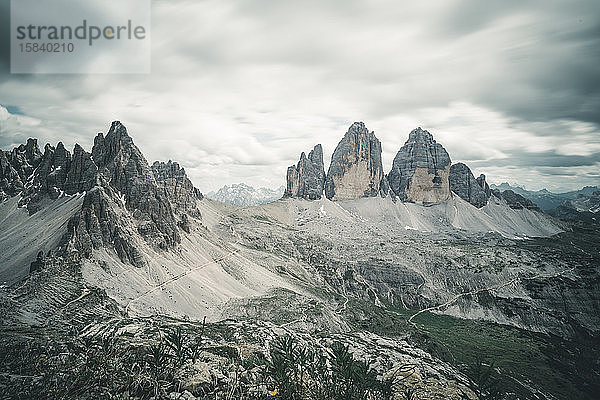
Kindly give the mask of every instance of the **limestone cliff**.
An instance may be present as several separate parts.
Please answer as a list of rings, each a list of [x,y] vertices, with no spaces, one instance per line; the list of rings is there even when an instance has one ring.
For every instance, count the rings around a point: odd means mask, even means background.
[[[418,127],[411,132],[407,141],[394,158],[391,170],[388,175],[388,179],[391,189],[400,200],[423,204],[430,204],[442,202],[448,200],[450,196],[449,177],[451,160],[443,146],[434,140],[432,134]]]
[[[480,185],[485,183],[485,176],[481,182],[476,179],[468,166],[463,163],[452,164],[450,169],[449,182],[451,191],[453,192],[476,207],[480,208],[486,205],[489,198],[484,188]]]
[[[318,143],[309,154],[307,158],[303,151],[296,166],[293,165],[288,168],[286,178],[287,182],[284,197],[292,197],[301,198],[309,200],[321,199],[325,180],[322,146]]]
[[[325,196],[331,200],[345,200],[363,197],[372,197],[379,195],[381,182],[384,176],[381,158],[381,144],[372,131],[370,132],[362,122],[355,122],[350,127],[347,132],[334,151],[325,183]]]

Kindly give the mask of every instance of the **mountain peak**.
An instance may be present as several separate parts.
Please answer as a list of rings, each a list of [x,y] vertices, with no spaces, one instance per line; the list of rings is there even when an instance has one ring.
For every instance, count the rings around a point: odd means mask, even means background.
[[[262,187],[258,188],[257,189],[245,183],[234,183],[230,185],[226,185],[215,191],[207,193],[206,197],[223,203],[242,206],[248,206],[269,203],[280,199],[284,193],[285,187],[281,186],[276,189],[270,189]]]
[[[320,199],[322,196],[325,177],[323,158],[321,145],[319,143],[310,151],[307,159],[305,152],[301,153],[298,163],[289,167],[287,171],[286,180],[286,189],[284,193],[284,197],[295,197],[313,200]]]
[[[377,196],[380,190],[380,186],[384,175],[381,159],[381,144],[375,135],[373,131],[369,131],[363,122],[355,122],[349,128],[347,132],[337,146],[332,156],[324,187],[327,198],[334,200],[343,200],[367,197]]]
[[[368,133],[368,130],[365,125],[364,122],[360,121],[359,121],[352,123],[347,132]]]
[[[434,141],[433,136],[428,130],[424,130],[420,127],[416,127],[418,128],[412,130],[409,135],[409,137],[406,143],[414,142],[418,142],[430,144],[431,143],[435,143],[435,139]]]
[[[109,133],[112,132],[116,132],[123,136],[128,136],[126,127],[119,121],[113,121],[111,124],[111,129],[110,127]]]
[[[409,201],[422,204],[436,203],[448,200],[450,196],[449,181],[450,166],[451,162],[450,157],[441,144],[435,142],[431,133],[419,127],[410,132],[408,139],[395,156],[388,179],[391,190],[403,201]]]

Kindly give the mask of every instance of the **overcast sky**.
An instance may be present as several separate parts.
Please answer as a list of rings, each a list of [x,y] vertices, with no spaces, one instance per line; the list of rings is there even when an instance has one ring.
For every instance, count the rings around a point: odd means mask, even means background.
[[[184,166],[195,185],[206,193],[225,184],[243,182],[256,186],[276,187],[285,183],[286,167],[297,162],[300,153],[322,142],[327,165],[335,146],[353,121],[363,121],[382,142],[384,169],[388,172],[395,154],[416,126],[429,130],[448,151],[453,162],[467,162],[476,176],[484,172],[492,183],[515,182],[532,189],[567,190],[600,183],[600,1],[397,1],[310,0],[286,1],[259,0],[157,1],[152,2],[152,73],[144,75],[9,75],[9,9],[7,0],[0,0],[0,51],[0,148],[9,149],[31,137],[55,144],[61,139],[68,147],[77,142],[89,150],[96,132],[107,130],[112,120],[121,120],[149,161],[174,159]]]

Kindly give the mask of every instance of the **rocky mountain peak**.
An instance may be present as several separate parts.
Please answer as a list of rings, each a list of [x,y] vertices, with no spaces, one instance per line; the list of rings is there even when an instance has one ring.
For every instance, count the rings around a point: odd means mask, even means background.
[[[463,163],[457,163],[450,166],[449,183],[451,191],[456,194],[464,200],[470,203],[476,207],[480,208],[486,205],[489,197],[485,190],[485,177],[483,174],[477,179],[476,179],[468,166]],[[489,191],[489,186],[487,190]]]
[[[421,143],[430,144],[434,143],[435,141],[432,134],[426,130],[424,130],[420,127],[417,127],[417,128],[413,130],[409,133],[409,137],[407,141],[407,143],[412,142],[417,142]]]
[[[369,131],[363,122],[354,122],[338,144],[333,154],[325,183],[325,195],[332,200],[343,200],[365,197],[378,196],[382,179],[384,174],[381,159],[381,144],[375,135],[373,131]]]
[[[94,141],[94,145],[92,151],[94,161],[98,166],[101,169],[111,162],[119,152],[123,149],[128,152],[133,152],[141,154],[137,148],[133,143],[133,139],[128,135],[126,127],[119,121],[114,121],[105,137],[102,133],[98,133]]]
[[[391,189],[402,201],[408,201],[423,204],[431,204],[449,200],[450,194],[448,176],[449,178],[451,160],[443,146],[435,141],[432,134],[425,130],[418,128],[410,132],[408,139],[393,160],[392,168],[387,178]]]
[[[26,144],[20,146],[20,151],[24,152],[27,159],[30,160],[39,159],[42,155],[39,148],[38,144],[37,139],[32,138],[28,138]]]
[[[325,179],[322,146],[318,143],[309,153],[308,158],[303,151],[297,164],[288,167],[286,178],[287,182],[284,197],[292,197],[301,198],[309,200],[316,200],[322,197]]]
[[[479,174],[481,175],[477,178],[476,179],[481,188],[483,189],[488,199],[491,195],[491,191],[489,186],[486,180],[486,176],[483,174]]]

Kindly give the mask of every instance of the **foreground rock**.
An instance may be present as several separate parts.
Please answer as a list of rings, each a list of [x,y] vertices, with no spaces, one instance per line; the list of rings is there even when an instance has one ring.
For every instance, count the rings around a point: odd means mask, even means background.
[[[437,143],[428,131],[417,128],[411,132],[407,141],[394,158],[391,170],[388,175],[389,184],[391,189],[400,200],[423,204],[431,204],[445,201],[450,198],[449,178],[451,161],[448,154],[441,144]]]
[[[384,176],[381,158],[381,144],[372,131],[370,132],[362,122],[354,122],[334,151],[325,183],[325,196],[331,200],[346,200],[364,197],[373,197],[379,194],[381,182]]]
[[[286,179],[287,180],[286,189],[284,193],[284,197],[289,197],[302,198],[308,200],[312,200],[321,199],[323,191],[325,179],[322,146],[318,143],[309,154],[307,158],[303,151],[296,166],[292,166],[288,167]]]

